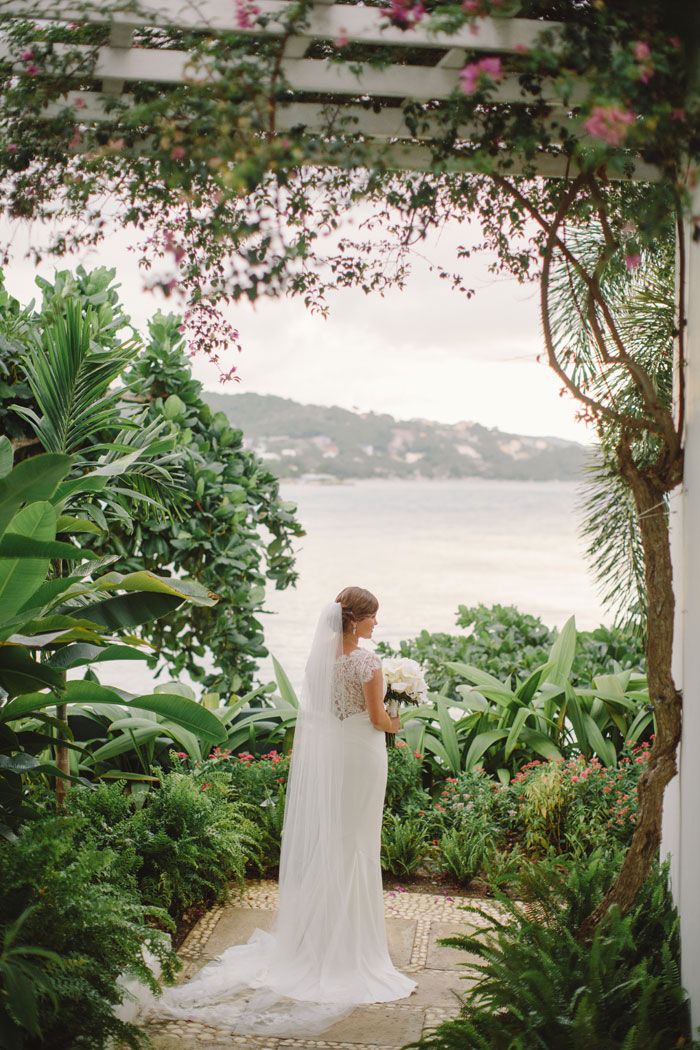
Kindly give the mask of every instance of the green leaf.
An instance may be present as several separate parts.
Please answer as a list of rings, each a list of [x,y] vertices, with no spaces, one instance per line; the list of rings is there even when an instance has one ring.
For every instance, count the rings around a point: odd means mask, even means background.
[[[69,606],[63,607],[56,611],[79,616],[81,621],[96,625],[114,632],[140,625],[149,621],[166,615],[178,607],[183,599],[170,594],[143,592],[136,592],[130,594],[117,596],[73,609]]]
[[[90,533],[96,535],[101,535],[106,531],[91,519],[84,518],[80,518],[64,514],[59,516],[56,527],[57,534],[70,533],[68,534],[85,533]]]
[[[526,706],[519,709],[516,713],[509,731],[505,746],[505,758],[507,759],[517,745],[522,730],[528,718],[532,712],[530,708]]]
[[[16,534],[13,530],[16,517],[0,539],[0,558],[30,558],[63,559],[76,561],[85,560],[96,560],[98,556],[92,550],[83,550],[71,544],[58,541],[44,541],[21,534]],[[52,524],[55,520],[55,515],[52,508]],[[31,504],[30,507],[37,507],[42,504]],[[21,514],[30,509],[28,506]],[[47,502],[46,506],[51,507]]]
[[[529,747],[541,756],[550,760],[554,760],[562,757],[561,751],[547,735],[524,726],[521,733],[522,740]]]
[[[88,643],[78,642],[57,649],[48,659],[46,664],[55,668],[66,669],[98,663],[119,660],[142,660],[148,658],[148,653],[139,650],[133,646],[118,644],[100,646]]]
[[[433,753],[440,759],[447,770],[451,768],[449,756],[441,741],[431,733],[425,733],[423,740],[425,750]]]
[[[4,435],[0,437],[0,478],[6,477],[11,471],[13,464],[13,451],[11,443],[8,437]]]
[[[50,556],[25,557],[19,552],[16,557],[0,560],[0,605],[3,621],[8,622],[26,602],[27,596],[32,594],[44,580],[50,563]],[[44,541],[54,539],[56,515],[50,503],[43,501],[32,503],[14,515],[8,527],[14,533],[21,533],[29,539]]]
[[[575,617],[571,616],[565,624],[551,649],[548,662],[553,666],[548,675],[547,680],[564,687],[569,678],[575,654],[577,636],[575,622]]]
[[[507,737],[509,732],[504,729],[492,729],[486,730],[475,737],[470,746],[466,756],[464,769],[470,772],[492,744]]]
[[[196,581],[161,577],[144,570],[123,575],[116,572],[109,573],[95,581],[89,587],[95,590],[118,590],[161,593],[179,596],[201,606],[214,606],[218,600],[218,596],[209,591]]]
[[[23,503],[50,499],[54,494],[60,481],[69,471],[72,461],[70,456],[51,454],[43,454],[23,461],[16,466],[10,473],[0,479],[0,535],[4,532],[9,523]]]
[[[612,742],[604,739],[600,729],[589,713],[585,712],[583,715],[583,721],[585,726],[588,739],[593,750],[601,760],[605,766],[613,768],[617,765],[617,755],[616,750]]]
[[[204,739],[215,745],[223,743],[228,736],[221,722],[214,713],[188,698],[172,694],[155,693],[134,698],[128,705],[130,709],[141,708],[155,712],[189,730],[196,736]]]
[[[282,697],[285,701],[293,707],[298,708],[299,704],[298,698],[294,689],[285,671],[274,655],[272,657],[274,671],[279,690]]]
[[[459,773],[461,762],[461,753],[454,723],[449,713],[448,707],[444,700],[440,699],[437,702],[438,717],[441,731],[442,742],[449,759],[449,767],[452,773],[456,775]]]
[[[61,688],[63,684],[63,676],[46,664],[39,663],[33,659],[25,647],[16,645],[1,645],[0,650],[0,685],[11,698],[27,692],[47,688]]]
[[[547,679],[547,676],[552,668],[552,664],[549,662],[535,669],[516,691],[516,695],[522,703],[527,704],[531,701],[541,681]]]

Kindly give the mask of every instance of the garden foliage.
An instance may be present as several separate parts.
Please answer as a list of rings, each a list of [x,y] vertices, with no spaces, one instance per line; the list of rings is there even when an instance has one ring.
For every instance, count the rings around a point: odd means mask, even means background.
[[[577,937],[581,924],[605,893],[621,860],[617,853],[598,850],[569,866],[527,865],[521,876],[526,901],[515,901],[497,889],[498,918],[478,908],[467,909],[481,918],[477,934],[454,936],[441,942],[470,953],[467,973],[478,978],[473,990],[466,991],[462,1012],[413,1045],[424,1050],[529,1050],[536,1046],[552,1050],[669,1050],[673,1047],[698,1047],[691,1037],[687,997],[679,983],[680,923],[667,886],[667,869],[653,869],[632,909],[625,916],[613,905],[588,942]]]
[[[135,1048],[146,1042],[138,1029],[117,1019],[113,1012],[124,994],[116,980],[126,969],[134,973],[156,991],[153,975],[143,961],[142,950],[146,946],[160,963],[166,976],[173,976],[176,959],[171,953],[169,939],[153,922],[168,930],[172,926],[164,909],[146,906],[124,876],[124,863],[118,852],[100,848],[84,834],[90,830],[83,819],[47,816],[22,827],[13,843],[0,839],[0,871],[3,888],[0,917],[4,940],[0,964],[0,1039],[5,1050],[36,1050],[47,1045],[58,1050],[101,1050],[111,1038]]]

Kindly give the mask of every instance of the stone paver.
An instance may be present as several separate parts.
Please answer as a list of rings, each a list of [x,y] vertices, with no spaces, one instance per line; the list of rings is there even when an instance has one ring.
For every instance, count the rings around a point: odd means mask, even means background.
[[[417,980],[417,990],[404,1001],[358,1007],[352,1014],[315,1039],[241,1035],[198,1022],[164,1021],[151,1022],[146,1029],[156,1050],[219,1050],[223,1047],[266,1050],[397,1050],[460,1011],[460,998],[475,979],[467,964],[475,959],[466,953],[437,945],[437,939],[483,925],[483,921],[461,909],[469,899],[405,892],[399,887],[384,892],[388,944],[394,964]],[[184,964],[181,980],[189,980],[199,968],[233,944],[245,943],[256,928],[271,929],[277,905],[277,885],[271,881],[257,880],[246,885],[245,893],[233,895],[230,903],[216,908],[202,918],[179,950]]]

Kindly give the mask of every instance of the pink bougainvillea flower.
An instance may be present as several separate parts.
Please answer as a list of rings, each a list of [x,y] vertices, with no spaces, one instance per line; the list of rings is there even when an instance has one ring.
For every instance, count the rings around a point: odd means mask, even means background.
[[[634,124],[635,118],[634,113],[628,110],[623,110],[616,106],[595,106],[592,113],[583,123],[583,127],[594,137],[600,139],[610,146],[620,146],[625,139],[630,126]]]
[[[495,84],[502,79],[502,69],[500,57],[488,57],[475,62],[468,63],[460,72],[460,86],[463,92],[468,95],[473,94],[483,83],[483,78],[487,78]]]
[[[39,71],[39,67],[32,63],[31,63],[25,67],[25,72],[31,76],[35,76]]]
[[[171,159],[176,160],[181,160],[185,158],[187,154],[187,152],[185,148],[181,146],[177,146],[172,149],[170,155]]]
[[[85,108],[86,105],[85,100],[78,96],[74,100],[74,104],[75,108],[80,109]]]
[[[34,58],[34,53],[31,49],[27,49],[21,53],[20,57],[22,61],[27,62]]]
[[[389,7],[384,9],[384,13],[391,23],[401,29],[408,29],[412,28],[424,18],[426,11],[424,6],[421,0],[416,3],[415,0],[390,0]]]
[[[235,19],[237,27],[244,30],[253,28],[254,19],[260,14],[260,9],[254,4],[249,2],[249,0],[235,0]]]
[[[641,255],[638,253],[630,253],[625,255],[625,263],[628,271],[632,271],[639,267],[641,260]]]
[[[648,44],[643,41],[637,41],[633,47],[634,58],[639,62],[646,61],[650,58],[651,54]]]
[[[346,27],[340,27],[338,34],[334,41],[334,46],[338,48],[343,48],[347,46],[348,42],[348,32]]]

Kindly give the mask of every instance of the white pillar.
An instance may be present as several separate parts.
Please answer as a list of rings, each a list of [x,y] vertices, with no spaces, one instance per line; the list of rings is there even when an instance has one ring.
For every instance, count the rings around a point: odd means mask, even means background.
[[[677,684],[683,689],[683,726],[680,759],[678,831],[675,896],[680,910],[682,953],[682,981],[690,996],[693,1029],[700,1025],[700,245],[688,236],[688,279],[686,293],[688,317],[686,358],[686,391],[687,395],[684,485],[681,500],[681,554],[676,565],[676,591],[679,601],[683,639],[680,655],[682,674]],[[700,190],[695,195],[692,211],[697,215],[700,210]]]

